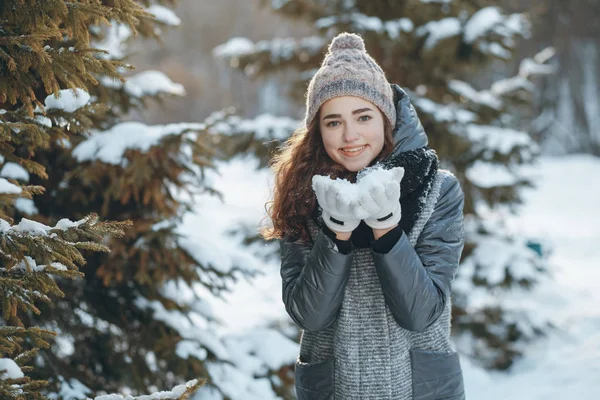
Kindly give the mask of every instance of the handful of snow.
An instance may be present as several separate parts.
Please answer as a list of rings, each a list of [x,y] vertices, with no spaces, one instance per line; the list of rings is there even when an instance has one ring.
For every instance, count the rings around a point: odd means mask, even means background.
[[[351,182],[345,179],[339,178],[333,179],[329,176],[319,175],[315,175],[312,180],[312,186],[314,191],[317,186],[329,187],[327,188],[334,189],[330,192],[334,193],[338,193],[343,196],[344,200],[350,203],[357,202],[360,196],[360,188],[358,185]]]
[[[378,185],[384,186],[388,183],[394,181],[400,183],[404,175],[404,168],[400,167],[395,167],[391,169],[385,169],[380,165],[376,165],[364,169],[359,172],[357,178],[357,185],[361,186],[365,190],[371,187]]]
[[[357,178],[357,182],[353,183],[345,179],[338,178],[333,179],[329,176],[317,175],[313,177],[313,191],[318,186],[331,188],[328,192],[337,196],[339,200],[352,206],[358,206],[362,195],[376,186],[381,186],[385,188],[389,183],[394,181],[399,183],[403,177],[405,170],[401,167],[397,167],[390,169],[385,169],[380,164],[375,166],[364,169],[359,172]],[[366,210],[362,207],[351,207],[355,212],[355,218],[365,219],[369,217]]]

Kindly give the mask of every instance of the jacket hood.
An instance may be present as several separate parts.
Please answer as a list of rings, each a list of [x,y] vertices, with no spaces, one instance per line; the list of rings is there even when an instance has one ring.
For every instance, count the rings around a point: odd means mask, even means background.
[[[393,137],[395,145],[392,156],[408,151],[427,146],[428,144],[428,138],[407,93],[399,85],[391,84],[394,95],[394,101],[396,105],[396,123],[393,132]]]

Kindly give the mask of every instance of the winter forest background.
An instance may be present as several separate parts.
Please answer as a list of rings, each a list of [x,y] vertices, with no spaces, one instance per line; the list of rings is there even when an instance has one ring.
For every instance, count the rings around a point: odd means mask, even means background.
[[[4,0],[0,8],[0,399],[152,399],[241,400],[294,399],[292,384],[299,333],[282,306],[277,243],[265,243],[257,236],[272,179],[266,166],[276,147],[298,127],[304,112],[302,98],[307,82],[321,61],[330,38],[342,31],[358,32],[391,81],[406,88],[444,167],[456,173],[465,192],[466,247],[454,285],[453,336],[463,366],[469,399],[597,399],[600,395],[600,322],[598,282],[600,223],[600,6],[596,0],[382,0],[218,0],[100,0]]]

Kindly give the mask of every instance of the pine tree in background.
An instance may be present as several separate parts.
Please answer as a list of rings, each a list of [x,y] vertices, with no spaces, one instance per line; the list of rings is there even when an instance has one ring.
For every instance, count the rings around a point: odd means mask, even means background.
[[[80,24],[100,22],[103,8],[91,5],[70,11],[66,2],[53,1],[26,5],[21,2],[4,2],[0,8],[2,22],[0,40],[0,165],[0,286],[2,316],[0,320],[0,399],[44,399],[53,377],[32,366],[51,345],[56,333],[48,324],[39,323],[46,315],[39,315],[47,306],[55,306],[54,299],[70,295],[60,290],[59,284],[69,281],[81,283],[84,274],[78,270],[84,265],[89,252],[109,252],[106,241],[122,238],[131,222],[99,222],[97,214],[90,212],[77,221],[55,218],[52,227],[24,217],[15,225],[13,216],[21,217],[19,210],[32,208],[32,197],[44,195],[49,169],[35,158],[58,142],[69,142],[90,125],[90,119],[103,113],[106,108],[99,104],[85,106],[89,99],[87,92],[80,91],[77,99],[65,90],[62,100],[51,96],[66,87],[77,88],[94,79],[89,72],[102,73],[117,77],[117,63],[95,59],[96,52],[87,48],[87,32]],[[187,399],[199,386],[199,382],[190,382],[187,386],[178,387],[161,398]],[[27,185],[31,173],[40,181],[41,185]],[[140,9],[129,10],[129,19],[140,14]],[[65,45],[64,36],[72,46],[67,52]],[[69,130],[70,123],[82,128]],[[48,113],[45,117],[43,105]]]
[[[143,111],[148,101],[185,93],[184,88],[155,70],[128,74],[128,43],[134,35],[159,39],[163,28],[180,23],[169,7],[174,1],[155,2],[145,1],[11,1],[0,4],[0,177],[0,258],[0,291],[2,295],[0,329],[0,397],[11,399],[82,399],[111,392],[134,394],[176,386],[171,393],[152,394],[149,398],[187,399],[199,388],[200,381],[183,382],[200,376],[209,382],[197,392],[197,398],[266,399],[261,393],[272,393],[271,384],[261,375],[241,372],[232,360],[251,365],[257,350],[240,338],[224,338],[218,331],[218,316],[212,315],[206,299],[218,296],[239,277],[253,276],[261,261],[250,252],[233,249],[238,240],[216,224],[215,214],[224,219],[227,214],[210,184],[216,180],[215,160],[224,159],[236,143],[212,130],[227,114],[218,112],[202,122],[150,126],[127,119],[133,111]],[[124,233],[122,223],[99,223],[94,212],[102,219],[133,222]],[[87,263],[80,273],[76,268],[84,263],[79,250],[104,251],[84,255]],[[43,347],[37,356],[29,349]],[[234,384],[227,378],[240,375]],[[17,307],[24,311],[17,320]],[[30,360],[36,368],[24,367]],[[22,325],[36,327],[23,331]],[[63,215],[78,221],[72,224]],[[11,226],[13,219],[23,222]]]
[[[549,58],[549,50],[522,61],[518,75],[496,81],[490,88],[476,88],[468,81],[476,73],[480,74],[490,63],[510,60],[517,40],[529,37],[529,24],[525,15],[505,13],[489,1],[435,0],[379,1],[361,0],[320,1],[263,0],[261,4],[289,18],[301,19],[314,26],[315,36],[300,38],[278,38],[255,43],[245,38],[234,38],[215,49],[214,55],[253,78],[259,78],[284,68],[298,70],[297,82],[290,82],[290,98],[303,110],[303,96],[307,83],[318,67],[332,37],[343,31],[355,32],[363,36],[368,51],[382,66],[390,82],[398,83],[408,91],[430,140],[430,145],[437,151],[443,166],[457,174],[465,194],[465,215],[467,240],[460,269],[454,285],[453,324],[456,341],[460,351],[473,357],[486,367],[505,369],[522,353],[527,342],[541,335],[549,325],[548,321],[538,319],[526,300],[528,291],[536,282],[547,277],[544,259],[531,249],[526,238],[511,236],[503,224],[503,215],[514,211],[519,202],[520,189],[532,184],[531,179],[520,172],[519,166],[535,160],[538,150],[526,132],[516,129],[518,119],[527,109],[534,87],[531,78],[553,71],[543,63]]]
[[[51,302],[54,298],[64,296],[55,280],[64,279],[79,279],[84,275],[78,270],[85,262],[82,252],[87,251],[108,252],[108,248],[101,243],[106,236],[122,237],[127,223],[105,222],[98,222],[97,216],[92,215],[75,222],[63,218],[52,227],[23,218],[17,225],[11,225],[12,220],[3,213],[12,207],[16,196],[29,196],[34,189],[33,187],[22,187],[15,181],[11,182],[4,178],[0,178],[0,199],[3,205],[0,220],[0,259],[2,263],[0,270],[0,292],[2,296],[1,308],[3,322],[0,326],[0,399],[44,399],[42,391],[48,383],[43,378],[33,379],[27,373],[34,371],[31,362],[41,348],[48,348],[55,335],[51,330],[24,324],[19,314],[40,314],[39,302]],[[14,154],[6,153],[2,157],[9,157],[18,162],[19,157],[13,158]],[[17,168],[18,164],[7,164],[16,171],[26,172]],[[11,145],[11,141],[3,141],[3,144]],[[32,143],[32,150],[40,143]],[[33,163],[33,167],[42,167]],[[43,173],[43,166],[39,171]]]

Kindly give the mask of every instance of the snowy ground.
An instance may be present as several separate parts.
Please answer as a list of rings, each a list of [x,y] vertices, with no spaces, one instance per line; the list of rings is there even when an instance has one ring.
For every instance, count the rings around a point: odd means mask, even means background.
[[[559,328],[555,333],[531,346],[526,357],[516,364],[510,374],[489,374],[466,365],[466,383],[470,398],[492,400],[498,399],[551,400],[577,399],[582,400],[600,398],[600,310],[597,306],[600,302],[600,214],[600,159],[586,156],[572,156],[560,158],[545,158],[530,171],[540,178],[537,190],[526,190],[525,199],[526,203],[518,217],[511,221],[511,226],[526,235],[537,236],[549,241],[554,250],[549,259],[554,279],[533,291],[540,305],[540,312],[551,313]],[[463,364],[469,364],[467,359]]]
[[[551,314],[559,329],[546,338],[535,343],[529,348],[526,356],[516,364],[510,373],[489,373],[477,367],[466,358],[462,358],[468,399],[516,399],[531,400],[600,399],[600,310],[597,306],[600,302],[600,245],[598,241],[600,237],[600,159],[586,156],[572,156],[562,158],[545,158],[529,172],[539,177],[538,188],[525,193],[525,204],[519,216],[509,223],[510,227],[526,235],[541,237],[552,245],[553,251],[549,259],[553,275],[552,280],[537,287],[532,295],[539,304],[540,312]],[[287,318],[281,300],[281,288],[277,263],[269,263],[264,266],[265,274],[249,283],[241,282],[227,298],[227,303],[215,302],[212,309],[226,321],[225,330],[229,333],[241,332]],[[246,161],[239,160],[224,166],[218,189],[222,191],[228,205],[246,210],[262,210],[268,195],[268,175],[248,169]]]

